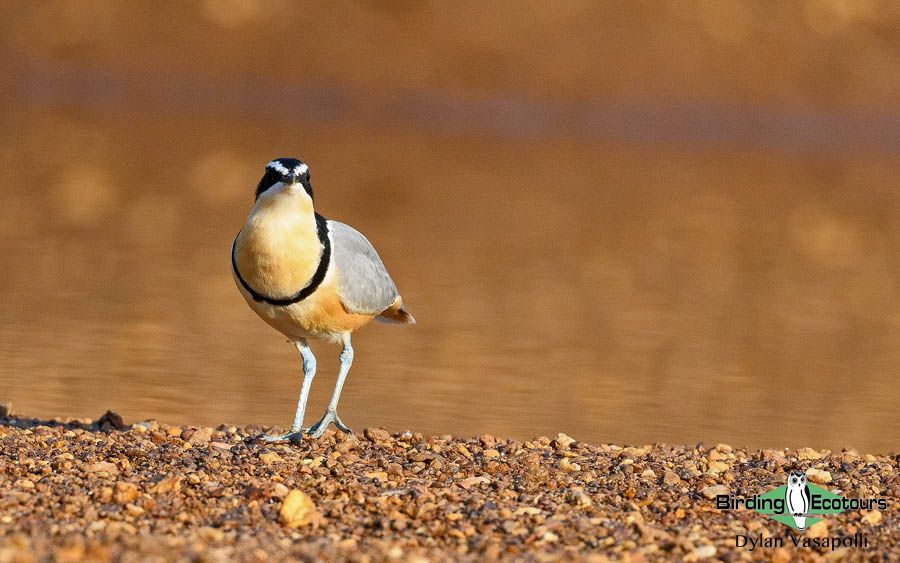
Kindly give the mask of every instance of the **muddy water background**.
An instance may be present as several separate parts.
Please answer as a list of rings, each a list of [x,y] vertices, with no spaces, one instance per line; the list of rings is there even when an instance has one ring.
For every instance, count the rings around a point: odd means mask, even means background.
[[[175,423],[288,425],[298,393],[300,361],[292,347],[250,312],[231,282],[228,245],[246,216],[265,161],[293,155],[310,163],[319,212],[358,227],[376,244],[419,324],[412,328],[372,324],[355,337],[356,360],[341,401],[342,417],[350,426],[523,437],[564,431],[583,440],[623,443],[721,441],[753,446],[849,446],[881,452],[898,450],[900,380],[900,12],[892,2],[700,3],[596,3],[421,6],[417,3],[294,4],[247,1],[170,5],[93,2],[5,3],[0,21],[0,165],[0,399],[33,416],[95,416],[112,407],[131,420],[153,417]],[[339,349],[314,344],[320,367],[309,402],[318,417],[332,390]]]

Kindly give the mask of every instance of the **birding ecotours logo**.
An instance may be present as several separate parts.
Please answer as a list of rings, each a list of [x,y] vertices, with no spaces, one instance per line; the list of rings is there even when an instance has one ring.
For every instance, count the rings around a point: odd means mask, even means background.
[[[887,498],[870,498],[866,499],[854,498],[849,499],[807,482],[806,474],[799,471],[793,471],[788,474],[787,483],[764,494],[744,498],[729,494],[715,496],[716,508],[720,510],[746,508],[767,516],[803,533],[812,525],[822,520],[824,515],[841,513],[852,510],[887,510]]]

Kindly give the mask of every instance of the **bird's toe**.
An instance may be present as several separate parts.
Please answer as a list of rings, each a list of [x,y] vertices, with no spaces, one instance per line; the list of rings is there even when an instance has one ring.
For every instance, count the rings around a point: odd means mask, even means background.
[[[351,434],[352,433],[351,429],[344,424],[336,413],[336,411],[328,410],[320,420],[309,427],[306,431],[312,438],[318,438],[322,436],[330,423],[334,423],[338,429],[347,434]]]

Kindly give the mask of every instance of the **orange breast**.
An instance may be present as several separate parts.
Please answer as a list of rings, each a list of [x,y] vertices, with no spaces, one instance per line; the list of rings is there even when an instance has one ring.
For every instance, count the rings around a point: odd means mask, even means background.
[[[367,315],[351,313],[347,311],[341,302],[336,288],[336,284],[332,282],[327,286],[321,286],[311,297],[312,301],[308,309],[299,320],[306,330],[316,333],[336,333],[353,332],[373,319],[375,315]]]

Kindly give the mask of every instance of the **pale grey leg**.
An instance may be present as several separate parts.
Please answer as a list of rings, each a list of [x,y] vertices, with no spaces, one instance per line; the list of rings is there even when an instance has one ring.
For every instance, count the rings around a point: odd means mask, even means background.
[[[281,441],[285,440],[298,441],[303,438],[303,420],[310,387],[316,372],[316,360],[305,339],[301,339],[293,342],[301,354],[303,362],[303,379],[301,392],[294,418],[290,431],[285,434],[272,436],[268,435],[261,437],[266,441]]]
[[[342,432],[349,434],[353,432],[340,419],[336,411],[339,398],[346,378],[353,361],[354,353],[351,343],[350,333],[342,334],[343,348],[340,355],[340,368],[334,391],[324,416],[316,423],[307,429],[307,433],[313,437],[318,438],[323,434],[329,423],[333,422]]]

